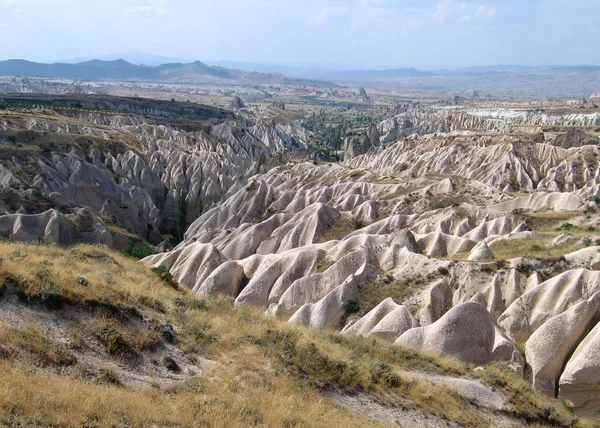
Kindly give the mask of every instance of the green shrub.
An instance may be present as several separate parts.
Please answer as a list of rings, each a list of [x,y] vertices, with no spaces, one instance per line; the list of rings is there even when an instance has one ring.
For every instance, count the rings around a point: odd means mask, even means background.
[[[124,256],[138,259],[142,259],[151,255],[154,253],[150,247],[146,245],[139,246],[135,246],[131,241],[119,252]]]
[[[359,302],[354,299],[350,299],[345,302],[345,307],[348,314],[357,313],[360,309]]]
[[[442,267],[438,268],[438,273],[443,276],[448,276],[450,272],[449,271],[446,267]]]
[[[480,266],[480,271],[484,273],[491,274],[495,272],[493,265],[485,264]]]
[[[532,272],[534,271],[534,266],[530,264],[526,263],[521,263],[516,267],[517,271],[523,274],[528,275]]]
[[[364,222],[360,220],[354,220],[353,225],[355,230],[359,230],[363,228],[364,226]]]
[[[164,283],[171,287],[177,290],[179,286],[177,282],[173,277],[169,271],[168,269],[167,269],[163,266],[160,266],[152,268],[152,270]]]

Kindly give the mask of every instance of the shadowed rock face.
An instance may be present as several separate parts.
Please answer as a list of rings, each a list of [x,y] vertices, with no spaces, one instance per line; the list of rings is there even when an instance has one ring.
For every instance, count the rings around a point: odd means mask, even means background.
[[[45,147],[41,155],[32,150],[18,157],[1,159],[0,182],[4,183],[14,200],[24,197],[24,190],[31,186],[40,192],[40,198],[49,196],[55,206],[68,213],[76,206],[86,206],[109,221],[144,239],[157,243],[161,241],[161,233],[170,232],[176,234],[229,192],[243,186],[250,175],[265,171],[274,163],[278,163],[276,154],[286,149],[293,140],[297,147],[303,146],[302,133],[294,133],[295,124],[262,124],[261,114],[247,113],[248,119],[238,122],[226,115],[201,115],[187,126],[191,131],[176,126],[166,125],[152,118],[138,115],[77,110],[64,110],[59,120],[42,115],[30,120],[5,116],[0,119],[0,142],[16,149],[20,146]],[[10,216],[19,209],[18,205],[4,204],[0,209]],[[286,126],[296,138],[286,134]],[[146,109],[143,114],[154,114]]]

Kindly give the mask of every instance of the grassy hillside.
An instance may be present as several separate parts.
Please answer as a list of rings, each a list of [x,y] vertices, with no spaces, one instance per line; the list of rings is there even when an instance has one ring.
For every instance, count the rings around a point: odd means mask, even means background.
[[[375,340],[343,336],[333,331],[317,331],[295,327],[264,314],[262,310],[249,307],[235,308],[229,299],[199,300],[177,285],[166,271],[152,269],[98,246],[80,246],[70,249],[31,245],[0,243],[0,371],[0,423],[11,425],[68,426],[267,426],[279,427],[332,426],[395,426],[399,423],[458,424],[464,426],[487,426],[501,422],[556,426],[582,426],[587,423],[576,419],[562,403],[537,395],[523,378],[492,365],[481,371],[449,358],[423,354]],[[493,410],[431,379],[441,376],[473,379],[504,395],[509,410]]]

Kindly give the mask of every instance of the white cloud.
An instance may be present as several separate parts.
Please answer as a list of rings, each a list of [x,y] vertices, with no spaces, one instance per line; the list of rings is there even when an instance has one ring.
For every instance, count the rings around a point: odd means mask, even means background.
[[[388,2],[390,0],[359,0],[359,4],[367,6],[380,6]]]
[[[433,19],[437,22],[442,22],[448,19],[454,11],[456,4],[454,0],[443,0],[438,3],[436,8],[433,14]]]
[[[488,17],[490,18],[494,16],[496,10],[495,6],[492,6],[480,5],[477,10],[475,14],[476,17],[482,16],[483,17]]]
[[[321,8],[317,14],[310,19],[310,24],[314,26],[319,26],[323,24],[328,21],[331,17],[335,16],[339,16],[345,14],[349,9],[345,6],[338,7],[329,7]]]
[[[125,13],[129,15],[134,15],[146,17],[157,18],[167,16],[171,13],[165,9],[154,6],[145,5],[147,6],[141,6],[131,7],[126,9]]]
[[[474,21],[477,19],[492,19],[494,16],[496,11],[496,7],[479,3],[480,4],[472,4],[469,2],[458,2],[455,0],[441,0],[437,5],[433,13],[433,20],[439,23],[457,19],[459,23],[469,23]]]

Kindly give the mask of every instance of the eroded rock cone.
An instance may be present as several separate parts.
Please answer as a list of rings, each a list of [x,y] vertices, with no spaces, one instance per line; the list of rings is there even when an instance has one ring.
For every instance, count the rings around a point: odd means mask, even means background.
[[[402,248],[403,247],[407,248],[407,250],[414,253],[418,253],[419,249],[414,234],[408,229],[403,229],[396,232],[390,236],[390,246],[397,245]]]
[[[433,351],[445,355],[451,355],[462,361],[477,364],[486,364],[491,360],[495,337],[495,331],[488,312],[481,304],[473,302],[467,302],[453,308],[437,321],[429,326],[414,328],[403,333],[395,343],[402,346],[412,346],[420,348],[424,351]]]
[[[486,261],[493,260],[495,256],[485,241],[484,241],[474,247],[471,251],[468,258],[469,261]]]
[[[535,331],[526,343],[526,351],[527,361],[531,367],[533,375],[533,385],[544,394],[555,396],[561,372],[568,358],[583,339],[588,331],[591,323],[596,319],[600,309],[600,292],[591,298],[574,305],[566,311],[552,318]]]

